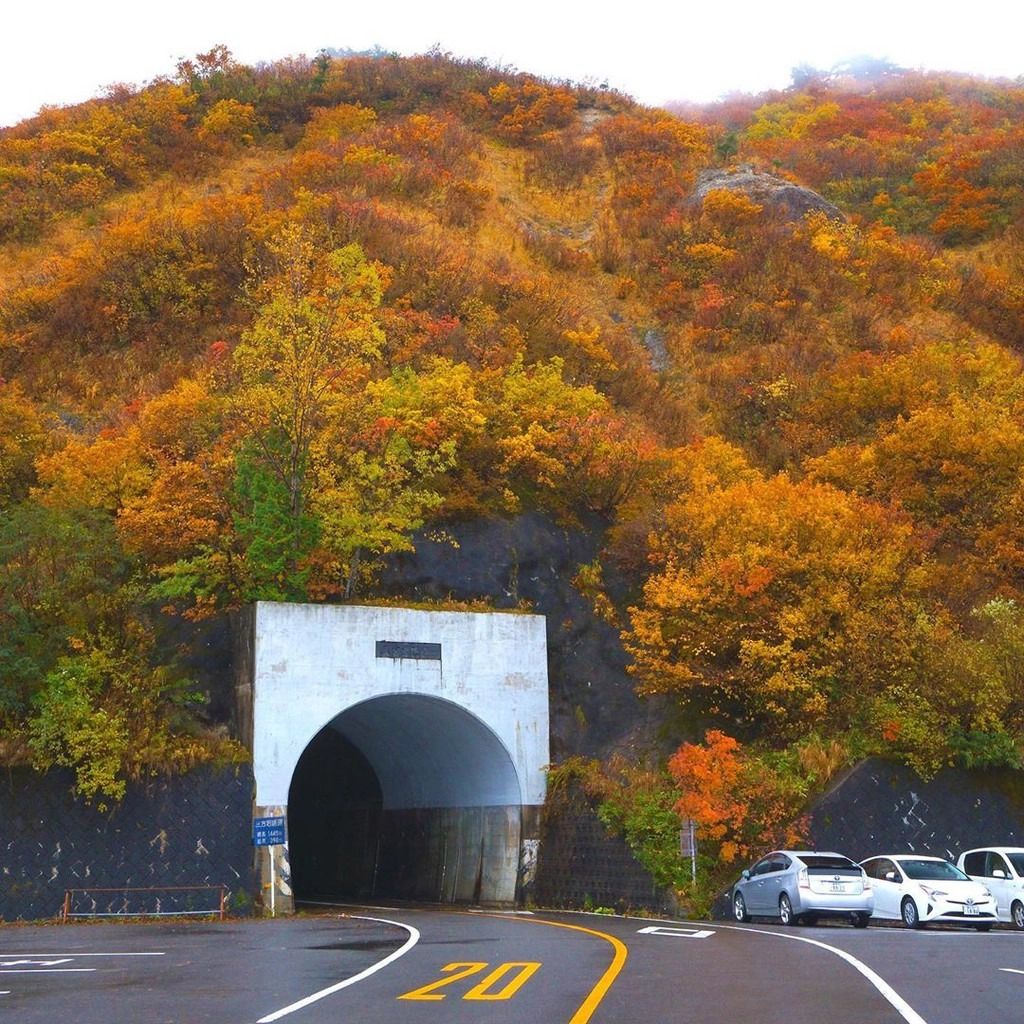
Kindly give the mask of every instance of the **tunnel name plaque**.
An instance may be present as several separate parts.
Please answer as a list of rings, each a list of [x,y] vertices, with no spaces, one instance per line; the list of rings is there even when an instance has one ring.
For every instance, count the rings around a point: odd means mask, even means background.
[[[387,658],[399,660],[411,659],[416,660],[442,660],[440,643],[431,643],[404,641],[395,641],[377,640],[375,653],[377,658]]]

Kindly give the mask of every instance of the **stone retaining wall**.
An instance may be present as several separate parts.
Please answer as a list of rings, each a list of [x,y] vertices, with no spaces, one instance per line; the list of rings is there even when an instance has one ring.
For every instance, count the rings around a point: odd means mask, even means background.
[[[73,773],[58,769],[42,775],[26,767],[0,770],[0,921],[41,920],[60,916],[66,889],[133,887],[164,890],[163,907],[171,905],[166,892],[170,887],[225,885],[231,913],[250,913],[258,888],[255,878],[251,829],[253,784],[249,766],[224,770],[198,769],[183,775],[129,785],[125,798],[114,808],[104,813],[73,797]],[[205,906],[212,894],[194,893],[190,906]],[[120,896],[116,910],[125,904]]]
[[[817,802],[810,816],[810,834],[814,847],[840,851],[857,860],[879,853],[913,852],[955,859],[963,850],[986,845],[1024,845],[1024,773],[1007,770],[981,772],[947,768],[926,782],[905,766],[874,757],[859,764]]]
[[[24,767],[0,771],[0,920],[42,920],[59,916],[66,889],[84,887],[152,887],[226,885],[231,913],[249,913],[258,895],[251,838],[253,780],[250,769],[204,770],[130,786],[122,803],[105,814],[73,798],[71,773],[56,771],[41,775]],[[971,772],[948,768],[926,782],[905,766],[873,758],[855,767],[815,804],[809,818],[809,845],[838,850],[858,860],[879,852],[911,851],[953,858],[963,849],[986,844],[1024,845],[1024,772]],[[524,895],[529,902],[540,906],[672,913],[671,900],[656,887],[623,840],[610,837],[586,800],[572,799],[546,809],[536,870]]]
[[[652,913],[673,913],[672,897],[656,888],[649,873],[636,858],[623,838],[609,835],[590,802],[579,793],[572,793],[546,809],[542,821],[540,846],[535,881],[525,897],[538,906],[587,910],[606,908],[621,913],[644,911]]]

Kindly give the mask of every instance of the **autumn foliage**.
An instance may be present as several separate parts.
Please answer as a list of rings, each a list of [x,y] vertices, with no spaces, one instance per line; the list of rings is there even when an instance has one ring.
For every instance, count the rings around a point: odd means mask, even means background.
[[[681,794],[675,806],[682,819],[695,822],[699,840],[708,843],[721,861],[730,866],[738,859],[750,859],[769,846],[793,847],[803,840],[798,812],[806,791],[799,784],[789,780],[768,762],[745,753],[738,741],[719,730],[707,730],[702,743],[685,743],[668,759],[668,771]]]
[[[599,563],[579,572],[604,621],[619,622],[636,687],[664,707],[674,753],[646,809],[694,819],[725,862],[785,834],[805,799],[844,759],[875,752],[903,758],[926,774],[944,764],[1017,765],[1024,731],[1019,659],[1024,650],[1024,407],[1021,390],[1024,296],[1024,93],[1016,84],[905,72],[872,83],[812,74],[785,91],[672,114],[592,86],[555,83],[446,56],[322,55],[248,68],[217,46],[140,89],[119,86],[79,106],[50,109],[0,133],[0,705],[7,755],[75,766],[86,793],[115,795],[127,774],[213,755],[188,645],[213,622],[253,600],[372,600],[386,560],[460,520],[540,511],[571,530],[606,530],[603,563],[621,582],[606,592]],[[742,167],[777,184],[810,188],[830,202],[795,211],[739,188],[698,189],[704,172]]]

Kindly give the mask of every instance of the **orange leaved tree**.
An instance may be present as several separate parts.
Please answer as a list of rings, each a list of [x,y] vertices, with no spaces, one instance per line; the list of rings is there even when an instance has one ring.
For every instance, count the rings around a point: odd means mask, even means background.
[[[738,741],[719,730],[706,731],[703,743],[683,743],[668,761],[668,770],[680,794],[675,806],[681,818],[692,820],[697,827],[698,849],[703,845],[704,862],[714,865],[712,877],[733,873],[732,863],[758,856],[771,846],[791,846],[802,841],[803,822],[799,815],[806,796],[806,784],[797,773],[779,770],[770,758],[745,750]]]

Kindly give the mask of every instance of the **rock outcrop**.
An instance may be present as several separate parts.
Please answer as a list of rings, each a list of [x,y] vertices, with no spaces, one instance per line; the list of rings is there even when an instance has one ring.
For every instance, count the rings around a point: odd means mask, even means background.
[[[600,523],[569,531],[541,514],[533,513],[510,519],[481,519],[447,526],[446,532],[457,544],[425,536],[417,539],[415,553],[395,554],[380,581],[381,594],[413,603],[423,600],[485,601],[496,609],[526,608],[547,617],[552,758],[556,763],[573,754],[607,757],[613,752],[630,750],[638,743],[647,748],[659,730],[660,705],[658,700],[637,697],[618,629],[601,620],[572,583],[581,565],[592,561],[600,551],[603,536]]]
[[[747,165],[740,165],[732,168],[706,170],[699,175],[693,199],[700,203],[709,192],[719,190],[741,191],[766,209],[792,221],[801,220],[807,213],[819,211],[834,220],[846,220],[845,216],[839,208],[812,190],[768,173],[758,171]]]

